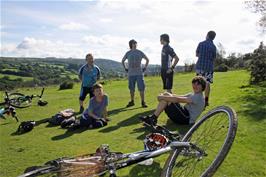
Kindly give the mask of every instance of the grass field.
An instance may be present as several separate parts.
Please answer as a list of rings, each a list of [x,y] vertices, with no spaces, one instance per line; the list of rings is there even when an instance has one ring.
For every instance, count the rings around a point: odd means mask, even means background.
[[[109,95],[110,103],[108,108],[110,117],[113,120],[105,127],[98,129],[82,131],[69,132],[56,126],[49,126],[46,122],[35,127],[31,132],[21,135],[13,135],[19,125],[14,119],[0,120],[0,177],[12,177],[21,174],[26,167],[36,165],[40,165],[50,160],[65,156],[72,156],[94,152],[97,147],[101,144],[109,144],[113,151],[130,152],[143,149],[143,139],[148,132],[138,120],[138,115],[146,115],[152,112],[157,104],[156,95],[163,91],[160,77],[149,77],[145,78],[147,88],[146,99],[149,108],[140,108],[140,101],[138,93],[136,95],[136,104],[133,108],[127,109],[125,107],[129,99],[126,80],[118,81],[109,81],[104,85],[106,93]],[[261,177],[266,176],[266,88],[257,86],[248,86],[249,73],[245,71],[233,71],[224,73],[215,73],[214,83],[212,89],[210,101],[210,105],[203,113],[219,105],[228,105],[235,109],[237,113],[239,122],[237,135],[232,148],[226,159],[215,175],[218,177]],[[39,107],[35,104],[29,108],[21,109],[17,109],[17,114],[21,121],[30,120],[43,120],[52,116],[60,110],[67,108],[73,108],[78,111],[78,98],[80,86],[75,84],[74,89],[59,91],[57,87],[50,87],[45,90],[43,99],[50,103],[44,107]],[[135,165],[119,171],[118,176],[123,177],[129,176],[134,177],[138,176],[143,177],[158,177],[163,166],[163,162],[168,157],[165,155],[155,159],[154,165],[148,166]],[[176,74],[174,78],[174,93],[183,94],[191,91],[191,79],[194,74],[191,73],[187,74]],[[173,125],[171,121],[167,120],[166,115],[163,113],[159,120],[159,124],[165,124],[172,130],[178,130],[177,126]],[[31,94],[40,92],[40,88],[22,89],[21,92]]]

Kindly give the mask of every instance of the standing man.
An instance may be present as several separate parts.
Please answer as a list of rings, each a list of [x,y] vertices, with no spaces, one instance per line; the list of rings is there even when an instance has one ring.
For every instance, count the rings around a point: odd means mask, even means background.
[[[82,113],[84,111],[84,107],[83,103],[88,93],[89,94],[91,99],[94,96],[93,91],[93,86],[100,77],[100,68],[99,70],[98,66],[94,65],[94,59],[92,54],[90,53],[86,55],[86,61],[87,63],[82,66],[79,70],[79,78],[82,82],[80,94],[79,100],[80,104],[80,111],[78,112]]]
[[[128,87],[130,91],[131,100],[127,105],[126,107],[130,107],[135,105],[134,102],[135,85],[137,81],[137,83],[138,89],[140,93],[142,107],[147,107],[144,97],[145,86],[143,73],[145,72],[149,62],[149,60],[145,54],[141,51],[137,49],[137,42],[133,39],[129,41],[129,45],[130,49],[124,56],[122,60],[122,64],[125,70],[128,74]],[[145,59],[146,61],[144,68],[142,68],[141,63],[142,59]],[[125,66],[125,61],[128,60],[128,67]]]
[[[213,83],[213,76],[214,60],[216,57],[216,47],[213,43],[214,37],[215,39],[216,34],[214,31],[210,31],[207,33],[206,40],[199,43],[197,48],[196,51],[196,55],[198,58],[196,65],[196,75],[204,76],[207,82],[207,83],[205,91],[205,107],[209,105],[210,84],[211,83]]]
[[[161,76],[163,83],[163,90],[164,88],[167,92],[172,93],[173,77],[174,73],[174,69],[179,60],[178,56],[177,56],[172,47],[171,48],[169,44],[170,42],[169,35],[167,34],[162,34],[160,37],[160,41],[163,46],[161,54]],[[174,59],[174,63],[173,61]]]

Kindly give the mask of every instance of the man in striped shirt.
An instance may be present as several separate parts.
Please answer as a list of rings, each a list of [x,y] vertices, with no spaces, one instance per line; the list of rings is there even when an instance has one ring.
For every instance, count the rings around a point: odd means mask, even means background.
[[[197,48],[196,51],[196,55],[198,58],[196,65],[196,75],[204,76],[207,81],[207,83],[205,91],[205,107],[209,105],[210,85],[210,83],[213,83],[213,76],[214,60],[216,57],[216,47],[213,42],[214,38],[215,38],[216,34],[214,31],[210,31],[207,33],[206,40],[199,43]]]

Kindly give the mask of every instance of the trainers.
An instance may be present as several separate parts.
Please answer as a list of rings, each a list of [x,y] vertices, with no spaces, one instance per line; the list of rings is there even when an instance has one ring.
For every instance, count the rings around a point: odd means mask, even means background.
[[[148,107],[144,101],[142,101],[141,104],[143,108],[147,108]]]
[[[84,109],[83,105],[82,107],[81,105],[80,108],[79,113],[83,113]]]
[[[143,116],[139,118],[146,124],[153,126],[157,124],[157,119],[153,117],[155,116],[152,115],[148,115],[150,116]]]
[[[126,107],[130,107],[135,105],[134,102],[135,101],[130,101],[127,105]]]

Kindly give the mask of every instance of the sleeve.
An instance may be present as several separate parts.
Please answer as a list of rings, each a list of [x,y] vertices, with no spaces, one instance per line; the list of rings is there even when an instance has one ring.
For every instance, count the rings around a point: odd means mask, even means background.
[[[101,75],[101,72],[98,66],[96,66],[97,72],[97,80],[99,80]]]
[[[141,54],[142,58],[148,59],[147,58],[147,57],[141,50]]]
[[[175,53],[173,48],[169,47],[168,49],[168,53],[171,57],[175,57],[176,55],[176,53]]]
[[[193,95],[189,98],[191,98],[193,104],[198,104],[199,100],[199,97],[197,95]]]
[[[128,52],[126,52],[126,53],[122,59],[122,61],[126,60],[127,58]]]
[[[198,56],[200,51],[200,44],[202,43],[199,43],[196,50],[196,56]]]

